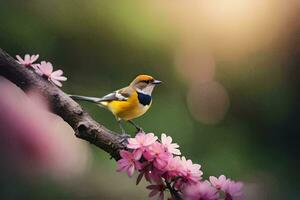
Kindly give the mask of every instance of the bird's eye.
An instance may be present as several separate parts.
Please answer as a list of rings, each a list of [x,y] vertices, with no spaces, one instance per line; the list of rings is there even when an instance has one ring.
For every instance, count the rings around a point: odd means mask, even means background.
[[[150,80],[143,80],[142,82],[146,83],[147,84],[151,83],[150,82]]]

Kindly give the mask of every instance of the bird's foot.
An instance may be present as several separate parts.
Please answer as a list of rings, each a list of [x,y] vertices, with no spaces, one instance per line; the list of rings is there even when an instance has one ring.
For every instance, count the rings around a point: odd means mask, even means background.
[[[122,132],[122,134],[120,136],[120,143],[124,143],[126,141],[127,143],[127,141],[131,136],[130,135],[125,133],[126,132]]]

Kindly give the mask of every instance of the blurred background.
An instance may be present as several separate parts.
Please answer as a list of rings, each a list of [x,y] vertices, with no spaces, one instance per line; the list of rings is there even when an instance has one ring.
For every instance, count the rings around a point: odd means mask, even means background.
[[[296,0],[223,0],[159,1],[133,0],[129,1],[31,0],[22,1],[12,0],[0,0],[0,47],[12,55],[40,54],[40,60],[50,61],[56,69],[63,69],[68,79],[61,88],[67,93],[95,96],[101,96],[126,85],[138,74],[149,74],[165,82],[154,91],[154,103],[148,113],[135,121],[146,130],[156,134],[167,133],[180,145],[183,155],[202,165],[204,177],[224,175],[246,183],[245,192],[249,199],[299,199],[300,161],[299,157],[300,109],[300,47],[300,2]],[[1,142],[0,185],[1,199],[147,199],[146,182],[136,187],[134,178],[130,179],[124,174],[115,172],[116,164],[106,153],[91,145],[74,137],[72,129],[58,117],[46,111],[43,99],[33,92],[27,95],[6,80],[0,77],[0,124]],[[93,105],[82,103],[83,107],[97,120],[112,130],[119,131],[117,124],[110,113]],[[131,126],[125,126],[129,133],[135,132]]]

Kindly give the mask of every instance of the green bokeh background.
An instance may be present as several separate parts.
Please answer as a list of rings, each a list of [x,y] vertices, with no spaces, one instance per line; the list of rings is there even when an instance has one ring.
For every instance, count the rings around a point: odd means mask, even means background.
[[[181,146],[181,150],[185,156],[202,165],[204,176],[225,174],[229,177],[246,182],[247,193],[257,193],[257,199],[296,199],[299,192],[299,134],[300,130],[299,105],[299,49],[299,25],[299,17],[294,16],[288,26],[288,31],[279,34],[271,43],[240,55],[228,58],[222,56],[222,50],[214,49],[213,45],[209,46],[215,61],[216,71],[215,79],[226,89],[230,100],[230,106],[223,120],[213,124],[208,124],[194,118],[188,107],[187,98],[189,84],[175,68],[174,56],[178,49],[178,34],[172,28],[168,19],[149,9],[147,1],[81,1],[77,0],[69,1],[39,1],[35,0],[21,1],[14,0],[8,1],[1,0],[0,5],[0,43],[2,48],[12,55],[30,53],[36,53],[63,70],[68,79],[61,88],[67,93],[95,96],[100,96],[126,85],[138,74],[150,74],[165,83],[154,91],[154,103],[148,113],[135,121],[147,131],[159,134],[164,132],[170,135]],[[116,164],[103,152],[90,144],[93,155],[92,167],[79,179],[62,184],[47,178],[31,182],[18,177],[1,177],[1,199],[147,199],[147,192],[144,187],[146,183],[136,186],[134,179],[128,179],[125,174],[115,173]],[[119,131],[113,116],[109,112],[87,103],[82,103],[83,107],[98,121],[115,131]],[[125,125],[129,133],[134,131],[131,126]],[[206,41],[204,47],[208,47]]]

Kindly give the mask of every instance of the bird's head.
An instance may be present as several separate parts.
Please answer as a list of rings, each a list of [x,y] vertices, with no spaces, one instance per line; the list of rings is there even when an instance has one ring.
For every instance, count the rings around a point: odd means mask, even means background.
[[[145,75],[138,75],[131,83],[130,85],[135,88],[138,92],[143,93],[149,95],[151,95],[153,90],[155,86],[163,82],[158,80],[157,80],[152,77],[153,76]]]

